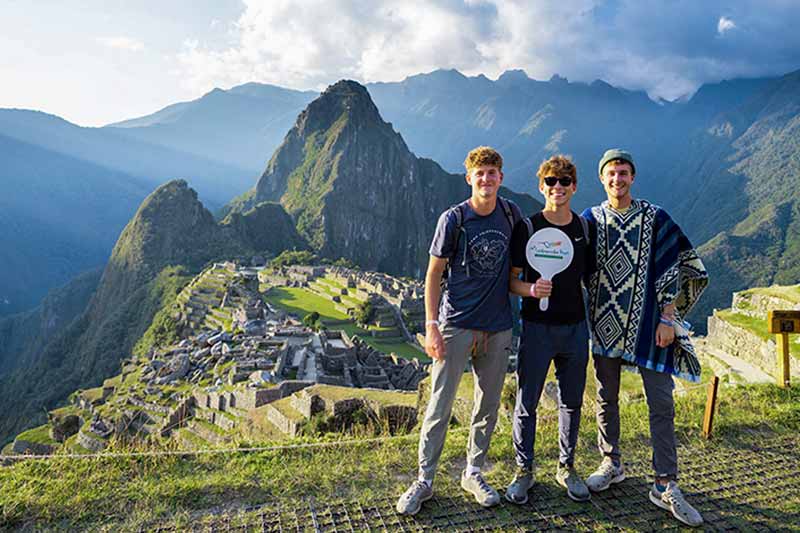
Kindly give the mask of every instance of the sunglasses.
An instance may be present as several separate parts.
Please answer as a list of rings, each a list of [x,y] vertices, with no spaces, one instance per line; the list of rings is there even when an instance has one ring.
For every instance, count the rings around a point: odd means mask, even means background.
[[[562,186],[567,187],[573,184],[573,179],[569,176],[562,177],[546,177],[542,179],[547,186],[551,187],[555,186],[558,181]]]

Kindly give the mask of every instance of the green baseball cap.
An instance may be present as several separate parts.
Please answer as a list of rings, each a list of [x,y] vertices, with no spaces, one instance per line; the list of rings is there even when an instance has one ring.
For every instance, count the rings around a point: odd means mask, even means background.
[[[634,161],[632,156],[629,151],[617,148],[610,149],[605,152],[598,165],[598,174],[602,176],[604,166],[609,162],[615,160],[622,160],[627,162],[631,165],[632,175],[636,173]]]

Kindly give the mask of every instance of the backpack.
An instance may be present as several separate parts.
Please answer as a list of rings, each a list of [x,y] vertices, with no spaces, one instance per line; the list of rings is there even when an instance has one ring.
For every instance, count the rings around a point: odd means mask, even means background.
[[[449,277],[452,263],[456,258],[461,233],[464,233],[466,239],[466,231],[463,226],[464,212],[464,208],[463,202],[452,206],[448,209],[448,213],[454,213],[456,225],[455,227],[456,235],[452,254],[448,261],[447,267],[443,273],[440,285],[443,293],[447,285],[447,280]],[[513,209],[510,202],[505,198],[498,196],[497,200],[503,210],[512,231],[515,225]],[[461,263],[466,269],[469,278],[469,267],[466,261],[466,243],[465,248]]]

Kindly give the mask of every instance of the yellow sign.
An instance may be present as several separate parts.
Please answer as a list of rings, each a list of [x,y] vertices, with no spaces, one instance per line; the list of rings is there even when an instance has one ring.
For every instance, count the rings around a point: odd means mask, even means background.
[[[770,311],[768,314],[768,325],[770,333],[800,333],[800,311]]]
[[[790,310],[786,311],[772,311],[768,312],[768,324],[769,332],[776,334],[777,360],[778,359],[776,380],[779,386],[784,387],[790,387],[790,365],[789,334],[796,333],[800,333],[800,311],[796,310]]]

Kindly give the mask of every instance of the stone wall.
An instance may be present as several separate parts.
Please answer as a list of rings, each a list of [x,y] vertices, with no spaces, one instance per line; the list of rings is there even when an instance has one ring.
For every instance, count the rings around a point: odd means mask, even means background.
[[[159,432],[162,437],[168,437],[174,429],[185,426],[186,422],[191,415],[191,411],[195,405],[195,398],[191,396],[182,400],[175,409],[170,412],[161,427]]]
[[[267,408],[267,419],[285,434],[291,437],[294,437],[298,435],[300,427],[303,421],[293,420],[286,416],[277,409],[271,405]]]
[[[738,357],[758,367],[770,375],[776,375],[777,369],[777,352],[775,340],[766,340],[746,330],[735,326],[716,316],[710,316],[708,320],[708,333],[707,342],[732,356]],[[800,375],[800,360],[794,357],[790,357],[790,373],[795,376]],[[794,341],[792,336],[789,341]]]
[[[77,443],[84,448],[96,453],[101,451],[106,448],[107,444],[105,440],[97,438],[83,431],[83,429],[78,432],[77,439]]]
[[[55,449],[53,446],[19,439],[15,439],[11,450],[12,454],[19,455],[27,454],[40,455],[49,455],[53,453]]]
[[[235,407],[242,409],[253,409],[283,398],[314,384],[314,382],[308,381],[291,380],[284,381],[279,385],[275,387],[264,389],[252,389],[238,390],[233,393],[235,400]]]
[[[733,294],[732,304],[732,308],[735,312],[749,316],[765,319],[769,311],[780,310],[791,310],[800,309],[800,305],[788,300],[774,296],[756,292],[741,291]]]

